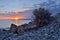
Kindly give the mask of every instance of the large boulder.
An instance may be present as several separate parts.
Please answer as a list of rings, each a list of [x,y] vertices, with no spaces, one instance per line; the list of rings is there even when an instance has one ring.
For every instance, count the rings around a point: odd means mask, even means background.
[[[19,26],[17,30],[18,35],[19,35],[23,34],[24,30],[22,26]]]
[[[10,31],[10,32],[15,33],[17,32],[17,25],[13,24],[11,24]]]
[[[17,32],[19,35],[23,34],[26,26],[25,24],[19,26],[18,25]]]
[[[11,24],[10,31],[12,33],[17,33],[18,35],[22,35],[24,32],[29,31],[35,29],[36,29],[36,25],[28,24],[23,24],[19,26],[15,25],[16,24]]]

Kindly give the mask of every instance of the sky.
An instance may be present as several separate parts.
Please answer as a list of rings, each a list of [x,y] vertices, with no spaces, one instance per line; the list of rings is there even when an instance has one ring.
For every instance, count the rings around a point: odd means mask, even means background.
[[[10,15],[10,11],[13,16],[15,14],[13,13],[12,12],[23,12],[27,10],[32,10],[36,5],[40,4],[45,5],[46,2],[47,6],[46,7],[51,9],[56,10],[54,9],[53,8],[60,7],[60,0],[4,0],[0,0],[0,18],[2,13],[3,15],[4,13],[3,17],[6,13],[6,16],[8,12],[8,15]],[[30,17],[29,15],[32,14],[29,12],[26,13],[30,13],[28,14],[24,13],[25,17],[26,16],[28,15]],[[50,5],[48,7],[48,4],[52,4]],[[52,2],[54,1],[54,3]],[[42,4],[43,3],[45,4]],[[58,8],[58,9],[59,9],[60,8]],[[57,9],[57,11],[58,11],[58,10]],[[54,12],[55,12],[55,11],[54,10]],[[10,17],[11,16],[9,16],[9,17]]]
[[[29,8],[33,7],[33,5],[38,3],[39,2],[41,1],[39,0],[0,0],[0,12],[7,12],[5,11],[9,12],[20,11],[24,11],[22,10],[28,9],[29,11]]]
[[[35,4],[44,3],[42,2],[47,2],[52,1],[50,0],[0,0],[0,13],[9,12],[16,12],[20,11],[29,10],[35,6]],[[52,0],[53,1],[57,2],[56,3],[56,4],[60,3],[60,0]]]
[[[11,12],[22,12],[26,10],[31,10],[33,8],[34,4],[37,4],[38,2],[40,2],[39,0],[0,0],[0,21],[1,19],[9,19],[9,18],[13,18],[15,16],[15,14]],[[24,13],[24,17],[26,17],[26,15],[29,15],[29,14]],[[22,15],[21,14],[19,16],[23,16],[23,14]],[[10,15],[10,11],[12,15]],[[8,16],[9,14],[10,16]],[[6,16],[5,16],[6,13]],[[8,13],[8,15],[7,14]],[[1,14],[2,14],[2,15]],[[13,16],[12,16],[13,15]],[[17,16],[18,16],[18,15]]]

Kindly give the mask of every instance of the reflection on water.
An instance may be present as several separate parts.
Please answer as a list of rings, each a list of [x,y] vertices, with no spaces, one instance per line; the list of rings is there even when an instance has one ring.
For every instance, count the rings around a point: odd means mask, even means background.
[[[32,20],[21,20],[17,21],[11,20],[0,20],[0,28],[2,28],[11,27],[9,26],[13,23],[17,25],[19,25],[30,22]]]

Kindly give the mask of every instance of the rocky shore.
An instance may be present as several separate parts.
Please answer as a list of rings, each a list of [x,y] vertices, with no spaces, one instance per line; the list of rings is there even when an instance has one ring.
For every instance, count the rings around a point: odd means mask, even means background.
[[[46,26],[41,27],[37,27],[37,26],[31,23],[27,24],[25,24],[18,26],[14,24],[11,24],[10,29],[9,30],[1,29],[0,30],[0,40],[60,40],[60,16],[55,16],[56,19],[50,24]]]
[[[36,29],[29,31],[28,29],[26,32],[19,28],[19,27],[16,28],[16,25],[12,24],[11,27],[12,27],[11,30],[7,31],[1,31],[0,34],[0,40],[60,40],[60,24],[55,22],[56,23],[53,23],[45,27],[46,26]],[[19,34],[16,33],[18,32]],[[16,30],[17,30],[17,31],[16,32]],[[9,32],[10,31],[12,32]],[[21,31],[21,32],[20,33],[20,31]],[[21,35],[21,33],[22,33],[22,34]],[[18,30],[17,29],[18,28]]]

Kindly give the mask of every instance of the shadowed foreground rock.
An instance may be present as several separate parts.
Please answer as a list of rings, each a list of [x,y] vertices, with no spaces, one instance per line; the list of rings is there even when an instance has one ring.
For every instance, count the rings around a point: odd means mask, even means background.
[[[11,24],[10,31],[10,32],[15,33],[17,32],[17,25],[13,24]]]
[[[17,33],[19,35],[23,34],[25,32],[29,31],[40,28],[35,26],[37,25],[27,24],[25,24],[18,26],[14,24],[11,24],[10,31],[12,33]]]

